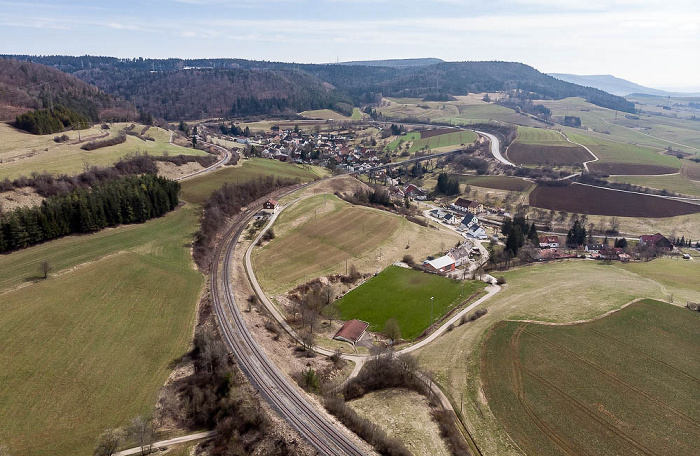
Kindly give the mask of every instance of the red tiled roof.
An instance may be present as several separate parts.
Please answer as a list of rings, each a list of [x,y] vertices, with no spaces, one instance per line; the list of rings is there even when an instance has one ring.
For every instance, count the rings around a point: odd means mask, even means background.
[[[334,339],[339,339],[347,341],[354,344],[358,342],[370,324],[359,320],[353,319],[345,322],[338,332],[335,334]]]
[[[273,199],[269,199],[265,202],[276,206],[277,204],[278,206],[278,201],[277,201]]]
[[[472,203],[471,201],[460,197],[453,203],[453,205],[463,207],[467,207]]]

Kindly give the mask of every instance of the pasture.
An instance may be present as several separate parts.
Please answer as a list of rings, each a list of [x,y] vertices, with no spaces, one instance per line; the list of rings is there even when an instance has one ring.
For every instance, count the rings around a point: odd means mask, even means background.
[[[325,174],[325,170],[315,167],[304,167],[299,165],[284,163],[274,160],[259,158],[253,158],[242,161],[240,166],[227,166],[210,173],[195,177],[182,182],[181,198],[186,201],[197,204],[203,203],[211,193],[227,183],[234,184],[252,180],[257,177],[270,175],[281,178],[298,179],[303,182],[314,180]]]
[[[538,264],[495,274],[504,276],[508,284],[503,289],[480,307],[488,309],[488,314],[477,320],[458,327],[442,336],[417,352],[421,365],[433,373],[455,407],[459,408],[460,398],[463,397],[463,421],[484,453],[511,456],[523,454],[506,437],[498,419],[493,415],[483,394],[480,375],[481,343],[490,327],[503,319],[529,319],[548,322],[567,322],[592,318],[618,308],[634,299],[641,298],[665,299],[662,283],[619,267],[581,259],[547,264]],[[688,276],[693,270],[679,270],[680,277]],[[695,291],[692,284],[681,284],[688,292]],[[654,260],[648,264],[652,267],[664,268]]]
[[[347,266],[354,265],[363,273],[379,271],[408,254],[419,259],[456,244],[462,238],[455,233],[447,230],[436,231],[408,221],[404,218],[378,209],[352,205],[330,194],[312,196],[297,202],[282,212],[274,225],[275,239],[254,250],[252,259],[256,274],[262,286],[266,291],[278,294],[310,280],[328,274],[345,273]]]
[[[351,117],[345,115],[329,109],[323,109],[319,110],[302,111],[299,115],[311,119],[331,120],[340,121],[351,120]]]
[[[700,181],[700,163],[699,163],[689,161],[684,163],[684,165],[681,171],[684,176],[688,178],[696,181]]]
[[[700,205],[677,201],[649,195],[631,193],[578,184],[574,183],[568,186],[558,187],[540,185],[529,194],[529,202],[531,206],[552,210],[584,214],[611,216],[657,218],[700,213]]]
[[[78,132],[66,132],[71,139],[63,143],[53,142],[54,135],[33,135],[16,129],[4,123],[0,123],[0,136],[4,140],[0,147],[0,180],[7,178],[12,179],[35,172],[46,171],[53,174],[78,174],[88,165],[109,166],[124,156],[138,152],[156,155],[170,154],[207,155],[202,151],[169,144],[170,133],[157,127],[151,127],[145,135],[153,137],[157,141],[145,141],[133,136],[127,136],[124,143],[88,151],[80,148],[86,141],[78,142]],[[124,128],[127,124],[112,124],[111,130],[101,131],[99,125],[80,132],[81,138],[97,138],[107,133],[108,137],[116,136],[119,130]],[[137,124],[134,130],[139,131],[144,127]]]
[[[680,456],[695,453],[700,419],[700,399],[697,394],[700,374],[700,359],[695,355],[700,348],[700,342],[696,336],[700,327],[700,314],[653,300],[644,300],[599,320],[577,325],[553,326],[515,322],[501,322],[490,329],[481,354],[481,368],[485,394],[491,410],[515,444],[526,454],[553,455],[659,454]]]
[[[479,293],[485,286],[484,282],[470,281],[459,281],[396,266],[391,266],[386,269],[360,286],[352,290],[336,302],[341,311],[343,320],[358,319],[370,323],[370,331],[382,332],[386,321],[393,317],[398,321],[402,338],[409,341],[418,337],[434,322],[438,321],[446,314],[474,295]]]
[[[609,180],[613,182],[620,182],[662,190],[666,190],[677,193],[691,196],[700,197],[700,182],[689,179],[682,175],[678,174],[673,175],[655,176],[621,176],[611,177]]]
[[[518,126],[517,136],[515,141],[524,144],[554,144],[559,145],[562,143],[571,144],[558,132],[554,130],[521,126]]]
[[[421,135],[420,132],[409,132],[402,135],[396,137],[386,146],[390,151],[394,151],[398,147],[402,145],[407,142],[415,141],[419,140]]]
[[[126,425],[133,416],[149,413],[159,390],[170,373],[173,362],[186,352],[192,336],[196,303],[203,284],[202,275],[193,269],[188,245],[197,224],[196,211],[186,207],[144,224],[116,228],[91,235],[69,237],[0,257],[3,293],[0,298],[0,345],[4,348],[0,354],[0,392],[0,440],[9,447],[10,454],[37,456],[63,454],[91,454],[96,438],[104,428]],[[56,271],[47,279],[34,282],[37,261],[48,260]],[[22,287],[11,289],[26,279],[32,280]]]
[[[414,140],[409,151],[410,152],[415,152],[426,148],[429,149],[435,149],[448,148],[454,146],[466,145],[471,144],[478,139],[478,135],[471,131],[458,131],[424,138],[421,132],[421,138]]]

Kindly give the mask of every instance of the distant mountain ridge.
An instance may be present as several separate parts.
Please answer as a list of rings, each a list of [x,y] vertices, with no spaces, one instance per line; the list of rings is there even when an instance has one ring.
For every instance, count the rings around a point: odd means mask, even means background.
[[[444,100],[450,97],[476,92],[508,91],[523,99],[559,99],[567,97],[581,97],[596,105],[627,112],[634,112],[634,104],[598,89],[578,85],[556,79],[522,63],[490,61],[442,62],[434,63],[429,59],[418,59],[358,62],[347,64],[304,64],[233,59],[124,59],[94,56],[24,56],[12,57],[48,65],[71,74],[110,93],[130,101],[138,108],[168,120],[192,119],[214,116],[220,117],[258,115],[291,115],[303,110],[328,108],[349,114],[354,106],[373,104],[388,96]]]
[[[432,65],[445,62],[441,59],[437,58],[410,58],[408,59],[393,59],[375,60],[353,61],[340,62],[339,65],[364,66],[375,66],[395,68],[415,67]]]
[[[698,93],[690,93],[672,92],[643,86],[627,80],[610,75],[579,75],[560,73],[547,73],[551,76],[560,80],[576,84],[596,88],[618,96],[628,96],[632,94],[641,94],[666,97],[700,96]]]

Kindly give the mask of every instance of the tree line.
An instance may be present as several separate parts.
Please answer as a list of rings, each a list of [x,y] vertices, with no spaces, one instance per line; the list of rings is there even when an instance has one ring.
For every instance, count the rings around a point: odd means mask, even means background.
[[[14,125],[15,127],[37,135],[51,134],[63,131],[70,126],[73,129],[84,129],[90,123],[86,117],[76,112],[62,106],[57,106],[52,109],[45,109],[30,111],[22,114],[16,117]]]
[[[10,252],[70,234],[95,232],[107,227],[115,226],[120,224],[141,223],[152,218],[159,217],[175,208],[178,202],[179,183],[154,175],[147,174],[138,176],[129,176],[99,183],[89,188],[79,188],[68,194],[54,196],[44,200],[40,206],[32,208],[19,208],[0,215],[0,253]]]

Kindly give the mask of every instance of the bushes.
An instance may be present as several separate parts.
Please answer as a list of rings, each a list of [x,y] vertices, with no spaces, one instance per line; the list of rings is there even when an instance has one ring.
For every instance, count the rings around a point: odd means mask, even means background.
[[[213,165],[217,162],[217,157],[211,155],[201,156],[183,155],[181,154],[172,156],[168,155],[160,156],[154,156],[153,159],[157,161],[169,162],[174,164],[177,166],[181,166],[187,163],[195,162],[206,168]]]
[[[54,141],[58,143],[67,142],[70,138],[65,134],[62,135],[54,137]]]
[[[107,147],[119,144],[126,142],[126,135],[121,133],[114,137],[102,140],[91,141],[86,143],[81,146],[81,149],[89,151],[95,150],[100,148]]]
[[[410,456],[411,452],[406,448],[402,442],[394,438],[390,438],[385,432],[372,422],[359,416],[355,411],[350,408],[340,396],[325,396],[323,402],[326,409],[335,416],[348,428],[373,446],[379,454],[390,456]]]

